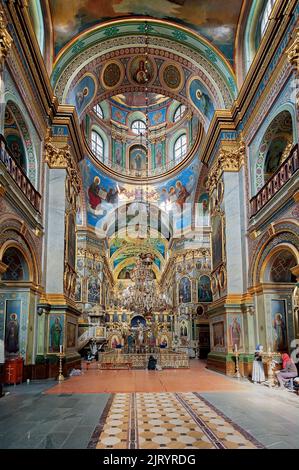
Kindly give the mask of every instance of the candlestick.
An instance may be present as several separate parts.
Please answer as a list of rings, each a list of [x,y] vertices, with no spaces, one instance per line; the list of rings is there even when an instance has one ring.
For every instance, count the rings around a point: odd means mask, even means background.
[[[63,356],[62,351],[62,347],[60,344],[60,348],[61,352],[59,354],[59,374],[58,379],[59,383],[63,381],[64,381],[64,377],[62,373],[62,358]]]
[[[237,344],[235,344],[235,349],[234,349],[236,353],[238,351],[237,346]]]

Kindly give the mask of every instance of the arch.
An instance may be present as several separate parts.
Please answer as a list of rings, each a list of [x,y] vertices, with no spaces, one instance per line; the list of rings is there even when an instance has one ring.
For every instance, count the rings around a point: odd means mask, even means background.
[[[85,66],[101,56],[107,55],[107,51],[125,48],[127,43],[130,48],[140,45],[140,37],[144,30],[144,22],[149,23],[149,39],[156,49],[160,48],[167,49],[176,55],[179,54],[182,59],[188,58],[200,72],[206,76],[207,81],[215,84],[217,91],[213,95],[218,97],[222,103],[219,107],[224,108],[230,107],[237,94],[237,90],[234,71],[229,63],[222,53],[207,40],[198,34],[169,21],[144,18],[129,19],[120,19],[101,23],[80,34],[64,47],[57,56],[51,79],[55,94],[62,103],[74,78]],[[122,40],[118,41],[121,36]]]
[[[3,261],[3,257],[7,249],[12,248],[20,251],[28,267],[28,281],[35,285],[39,285],[41,280],[41,270],[40,263],[37,262],[37,254],[35,248],[35,244],[30,233],[25,229],[24,231],[24,222],[19,220],[17,216],[13,214],[5,214],[0,219],[0,231],[1,235],[0,242],[0,261]]]
[[[282,247],[293,252],[299,265],[299,222],[287,219],[283,219],[271,225],[272,227],[272,232],[271,236],[267,231],[258,244],[251,258],[252,260],[249,268],[251,286],[256,286],[262,282],[263,282],[265,270],[269,261],[272,257],[272,255],[278,252]]]
[[[23,145],[25,150],[27,163],[26,166],[27,171],[26,172],[28,177],[34,186],[38,189],[38,167],[36,155],[34,146],[33,141],[30,134],[26,120],[28,119],[28,117],[24,118],[23,108],[22,112],[18,104],[12,98],[8,92],[5,96],[5,106],[11,114],[15,122],[21,136]]]
[[[261,267],[260,276],[260,282],[296,282],[291,280],[291,275],[289,281],[281,281],[273,279],[273,273],[272,269],[274,264],[277,260],[279,256],[284,255],[284,262],[285,260],[284,268],[288,270],[288,264],[290,264],[289,268],[293,267],[297,264],[299,264],[299,251],[295,246],[290,243],[285,242],[272,249],[267,255]]]
[[[256,179],[251,178],[252,188],[252,194],[255,194],[262,188],[266,181],[267,176],[264,171],[267,157],[271,145],[275,137],[284,137],[285,141],[281,157],[283,157],[283,150],[286,150],[287,145],[297,141],[296,126],[292,107],[287,104],[275,110],[264,125],[262,129],[265,129],[259,143],[257,155],[253,161],[252,172]]]

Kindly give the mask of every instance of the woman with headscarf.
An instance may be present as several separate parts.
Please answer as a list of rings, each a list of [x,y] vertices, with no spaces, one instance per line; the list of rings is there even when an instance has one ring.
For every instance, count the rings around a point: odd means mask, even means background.
[[[252,381],[255,383],[260,383],[265,381],[265,379],[264,366],[262,360],[263,346],[259,344],[259,345],[256,346],[255,354],[253,364],[252,377]]]
[[[294,362],[287,353],[283,353],[282,356],[282,369],[280,370],[276,373],[277,379],[281,388],[283,388],[285,384],[289,379],[297,377],[298,373],[297,368]]]

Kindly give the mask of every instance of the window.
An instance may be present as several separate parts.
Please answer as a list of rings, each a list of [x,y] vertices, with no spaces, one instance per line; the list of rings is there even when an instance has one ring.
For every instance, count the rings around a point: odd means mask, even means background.
[[[267,0],[267,2],[264,10],[262,15],[261,24],[261,35],[263,35],[268,25],[268,22],[270,18],[271,12],[273,8],[275,1],[276,0]]]
[[[174,116],[173,121],[176,122],[181,119],[181,118],[185,112],[186,110],[186,106],[184,105],[179,105],[176,110],[174,114]]]
[[[98,159],[103,159],[104,153],[104,145],[103,140],[99,134],[97,132],[93,131],[92,131],[91,135],[92,149],[93,153],[95,154]]]
[[[175,142],[174,147],[174,154],[175,160],[180,159],[186,155],[187,149],[187,143],[186,134],[182,134]]]
[[[93,107],[93,109],[96,115],[101,119],[105,118],[104,117],[103,111],[100,105],[98,103],[97,105]]]
[[[136,120],[132,123],[131,128],[132,130],[135,134],[140,135],[144,133],[146,129],[146,124],[141,120]]]

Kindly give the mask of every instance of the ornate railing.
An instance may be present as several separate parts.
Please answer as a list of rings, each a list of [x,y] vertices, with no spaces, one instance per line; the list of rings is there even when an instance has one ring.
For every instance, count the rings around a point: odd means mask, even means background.
[[[37,190],[34,187],[26,175],[23,170],[18,164],[13,157],[7,145],[5,138],[0,133],[0,161],[1,161],[12,178],[32,205],[36,211],[41,212],[41,196]]]
[[[273,197],[292,177],[296,172],[299,168],[298,145],[297,143],[292,149],[289,156],[287,157],[275,172],[259,191],[250,201],[250,216],[252,217],[256,215]]]
[[[124,353],[120,350],[110,351],[101,353],[99,357],[99,367],[105,369],[111,369],[128,368],[128,366],[133,369],[146,369],[148,364],[149,358],[152,354],[150,353],[132,353],[128,354]],[[189,358],[186,352],[175,352],[164,350],[153,355],[157,360],[157,364],[166,369],[177,368],[189,368]]]

